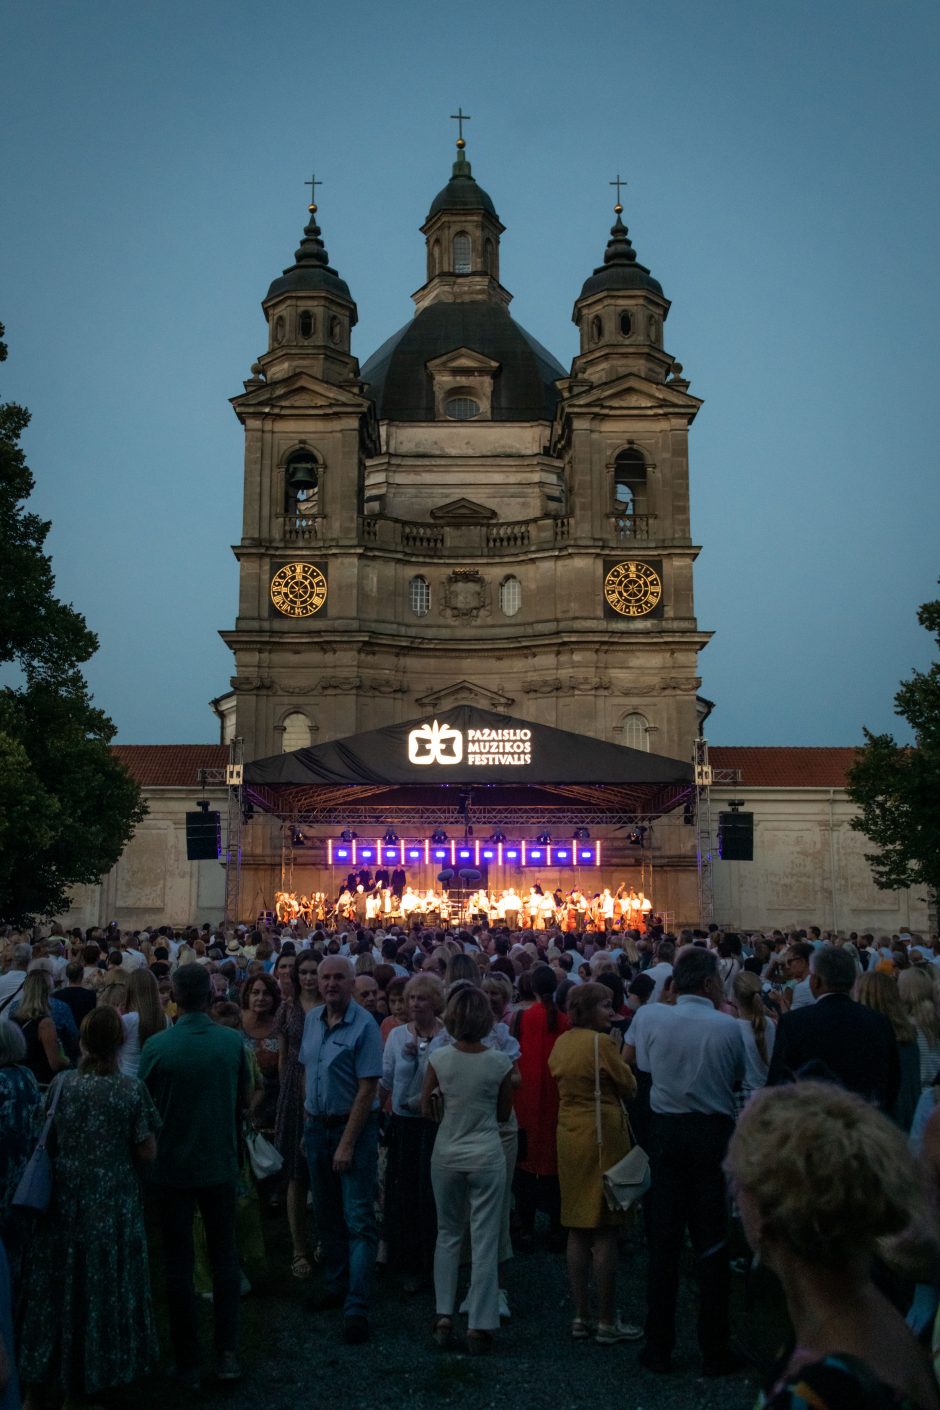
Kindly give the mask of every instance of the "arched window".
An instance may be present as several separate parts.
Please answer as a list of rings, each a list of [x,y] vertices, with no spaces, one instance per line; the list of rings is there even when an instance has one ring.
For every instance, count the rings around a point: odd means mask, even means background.
[[[480,415],[482,409],[480,403],[468,395],[464,394],[457,394],[449,397],[445,400],[444,407],[445,414],[449,419],[464,420],[474,419]]]
[[[622,743],[629,748],[649,752],[649,722],[643,714],[635,712],[624,716],[621,722],[622,736]]]
[[[453,243],[453,264],[454,272],[458,274],[471,273],[471,241],[469,235],[465,233],[459,233],[454,236]]]
[[[275,321],[274,332],[274,342],[277,344],[283,342],[285,334],[285,319],[280,315]]]
[[[513,617],[520,611],[522,594],[520,581],[514,576],[509,576],[502,582],[499,593],[500,607],[503,614],[508,617]]]
[[[300,313],[299,320],[299,331],[302,338],[306,339],[312,336],[314,329],[314,320],[313,315],[309,310],[304,310]]]
[[[441,248],[440,241],[436,239],[432,243],[430,253],[430,262],[429,275],[432,277],[438,274],[441,268]]]
[[[629,337],[632,331],[632,318],[630,313],[624,310],[620,312],[619,321],[620,332],[622,336]]]
[[[487,274],[495,277],[495,255],[493,241],[487,238],[484,243],[484,269]]]
[[[596,343],[600,341],[603,333],[603,327],[601,318],[595,315],[591,320],[591,333],[592,341]]]
[[[409,590],[409,607],[413,614],[419,617],[428,615],[430,608],[430,587],[426,579],[420,575],[410,579]]]
[[[642,453],[633,449],[627,449],[617,454],[614,464],[613,491],[615,508],[623,514],[646,513],[647,468]]]
[[[312,734],[310,719],[302,712],[296,711],[287,715],[283,722],[282,752],[288,753],[298,749],[310,747]]]
[[[285,464],[285,513],[295,527],[301,527],[313,515],[318,512],[319,500],[320,468],[315,455],[309,450],[301,449],[292,453]]]

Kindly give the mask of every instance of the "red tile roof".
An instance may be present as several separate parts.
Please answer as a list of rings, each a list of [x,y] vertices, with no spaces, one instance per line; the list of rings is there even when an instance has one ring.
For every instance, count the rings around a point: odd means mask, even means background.
[[[833,747],[751,747],[715,746],[709,749],[709,757],[713,770],[738,770],[738,782],[741,787],[778,787],[845,788],[847,770],[855,760],[855,748]]]
[[[141,787],[156,787],[197,788],[199,769],[221,769],[229,762],[229,749],[227,745],[114,745],[113,751]]]
[[[855,756],[854,748],[802,747],[755,747],[713,746],[710,750],[710,762],[715,770],[736,770],[740,787],[785,787],[844,788],[847,771]],[[117,745],[112,748],[142,787],[197,787],[199,769],[222,769],[229,761],[228,745]]]

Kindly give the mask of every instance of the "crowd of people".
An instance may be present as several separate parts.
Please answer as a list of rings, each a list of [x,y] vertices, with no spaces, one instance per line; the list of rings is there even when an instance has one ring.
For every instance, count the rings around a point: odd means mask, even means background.
[[[913,936],[834,935],[815,929],[738,934],[709,927],[679,931],[458,926],[313,926],[295,918],[262,926],[10,932],[0,940],[0,1406],[70,1404],[143,1378],[159,1365],[146,1231],[160,1230],[174,1379],[195,1391],[204,1377],[196,1298],[211,1298],[216,1378],[240,1379],[240,1299],[266,1258],[260,1211],[285,1219],[292,1251],[282,1275],[311,1285],[310,1310],[338,1314],[344,1341],[359,1346],[372,1336],[377,1263],[406,1300],[425,1290],[435,1299],[429,1335],[440,1348],[492,1353],[511,1310],[501,1270],[540,1239],[567,1259],[572,1341],[638,1345],[638,1364],[651,1374],[669,1374],[677,1345],[696,1341],[704,1375],[725,1376],[743,1368],[729,1320],[734,1225],[784,1288],[790,1334],[757,1402],[773,1410],[940,1409],[931,1356],[940,1349],[940,1239],[935,1228],[940,1179],[940,941]],[[632,1324],[617,1309],[624,1227],[639,1217],[648,1248],[645,1323]],[[650,1184],[629,1210],[608,1195],[604,1178],[637,1144],[649,1154]],[[22,1181],[38,1143],[52,1156],[52,1197],[45,1212],[22,1207]],[[677,1302],[685,1242],[695,1260],[699,1313],[694,1328],[679,1325]]]

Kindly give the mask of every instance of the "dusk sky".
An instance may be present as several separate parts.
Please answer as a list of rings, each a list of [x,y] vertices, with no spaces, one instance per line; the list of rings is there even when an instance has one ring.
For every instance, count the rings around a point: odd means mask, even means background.
[[[1,69],[5,212],[0,250],[0,311],[10,355],[0,372],[0,400],[22,401],[33,413],[25,449],[38,485],[30,507],[54,521],[50,538],[59,595],[82,611],[102,643],[87,672],[98,704],[114,718],[121,743],[193,743],[218,738],[208,700],[227,691],[234,665],[217,632],[234,625],[242,491],[242,431],[229,405],[267,341],[260,302],[271,280],[293,261],[315,168],[324,243],[359,306],[352,350],[361,362],[412,315],[410,295],[424,280],[423,218],[451,169],[458,104],[468,113],[468,157],[503,221],[502,272],[514,317],[567,366],[578,347],[570,312],[583,280],[603,258],[617,172],[627,180],[623,213],[638,254],[673,300],[664,340],[704,404],[690,435],[697,620],[716,635],[701,657],[702,693],[717,704],[707,728],[712,744],[855,745],[866,726],[905,734],[891,708],[899,679],[930,661],[932,642],[915,621],[918,604],[939,595],[937,440],[940,6],[867,0],[678,0],[660,5],[594,0],[575,6],[483,0],[471,6],[368,0],[350,6],[234,0],[13,1],[5,7]]]

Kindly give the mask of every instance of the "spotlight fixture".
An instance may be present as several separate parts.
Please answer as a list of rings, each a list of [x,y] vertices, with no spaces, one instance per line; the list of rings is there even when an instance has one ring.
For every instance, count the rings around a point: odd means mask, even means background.
[[[391,845],[397,843],[399,839],[397,834],[393,828],[389,827],[384,834],[384,842]]]
[[[548,831],[543,831],[536,836],[535,840],[536,844],[547,845],[551,843],[551,833]]]
[[[629,837],[630,844],[642,847],[644,844],[644,840],[647,829],[645,826],[639,826],[632,831]]]
[[[351,842],[357,839],[358,835],[356,832],[346,828],[340,833],[340,839],[344,842]]]
[[[305,836],[301,829],[291,826],[291,846],[298,847],[305,845]]]
[[[433,844],[442,844],[447,842],[447,835],[444,829],[439,828],[433,832],[430,839]]]
[[[506,834],[501,830],[498,829],[493,832],[490,838],[490,841],[495,844],[506,842]]]
[[[578,841],[588,841],[590,837],[589,829],[584,826],[574,828],[573,836],[573,840]]]
[[[242,813],[243,823],[248,824],[252,820],[255,812],[253,804],[250,801],[243,804],[241,811]]]
[[[685,825],[692,826],[695,824],[695,805],[691,801],[684,804],[683,815],[683,822]]]

